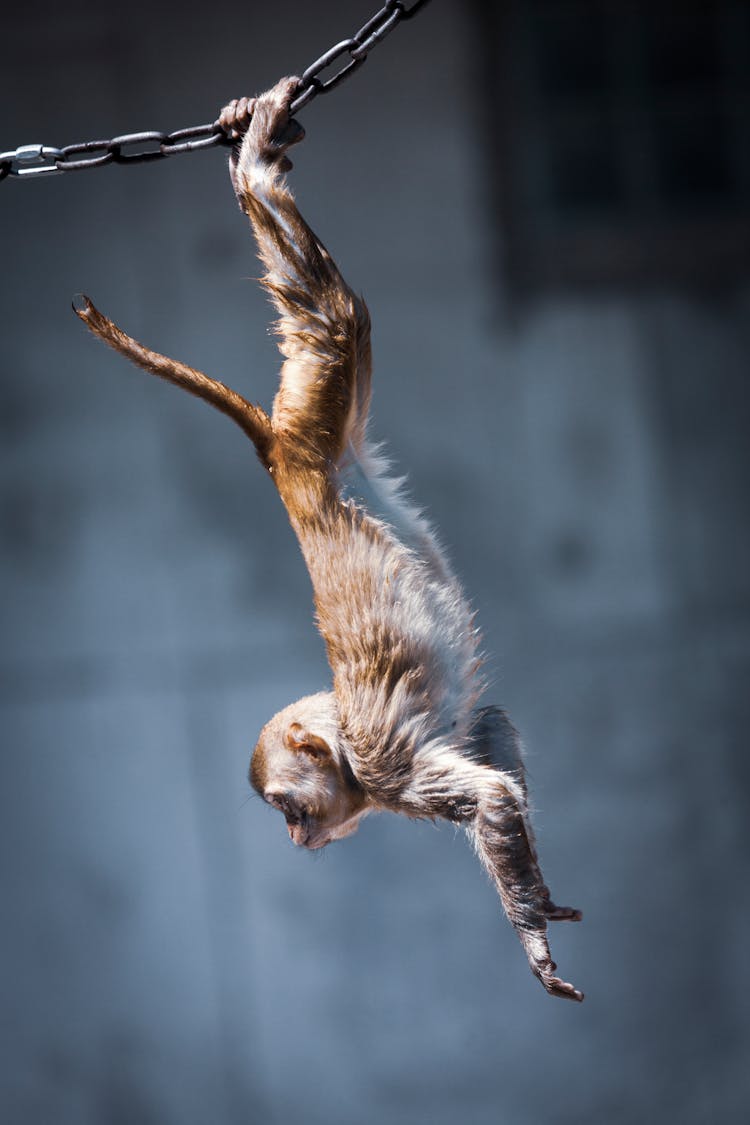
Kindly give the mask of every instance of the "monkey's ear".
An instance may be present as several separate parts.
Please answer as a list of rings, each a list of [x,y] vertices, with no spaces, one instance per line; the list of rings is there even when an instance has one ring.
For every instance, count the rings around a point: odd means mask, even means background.
[[[331,758],[331,750],[325,739],[306,730],[301,724],[294,722],[289,725],[285,737],[285,743],[288,749],[295,751],[301,751],[318,761],[323,761]]]

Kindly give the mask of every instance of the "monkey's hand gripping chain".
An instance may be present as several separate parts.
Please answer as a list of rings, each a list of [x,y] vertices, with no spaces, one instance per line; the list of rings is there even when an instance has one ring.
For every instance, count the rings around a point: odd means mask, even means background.
[[[182,129],[169,133],[152,130],[121,135],[108,140],[96,140],[67,145],[61,148],[42,144],[26,144],[0,154],[0,181],[6,178],[24,179],[92,169],[111,164],[134,164],[150,162],[179,154],[234,144],[235,140],[219,121]],[[383,6],[352,36],[333,45],[302,72],[300,87],[291,106],[291,114],[296,114],[318,96],[334,89],[364,64],[370,52],[402,21],[410,20],[429,0],[416,0],[409,5],[403,0],[386,0]],[[338,65],[332,73],[323,74]]]

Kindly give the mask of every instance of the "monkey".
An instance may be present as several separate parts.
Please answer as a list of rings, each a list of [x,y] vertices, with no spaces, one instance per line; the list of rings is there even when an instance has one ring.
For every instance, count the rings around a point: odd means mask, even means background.
[[[524,948],[532,972],[551,995],[581,1002],[583,993],[556,976],[547,938],[548,921],[580,921],[581,911],[555,905],[541,873],[531,821],[519,734],[502,708],[476,706],[483,691],[479,632],[469,603],[425,517],[408,503],[384,456],[367,434],[371,389],[370,318],[365,302],[350,289],[327,250],[299,213],[286,177],[292,166],[287,151],[305,136],[289,109],[301,80],[287,77],[258,98],[239,98],[225,105],[217,122],[231,140],[230,177],[241,210],[249,218],[265,273],[261,279],[278,313],[277,328],[283,363],[271,414],[204,373],[152,351],[127,335],[83,296],[73,309],[94,334],[142,368],[213,404],[244,430],[284,504],[311,577],[316,615],[332,672],[332,687],[288,705],[263,726],[251,758],[249,782],[265,802],[283,814],[292,844],[314,851],[353,834],[366,814],[381,811],[451,822],[465,829]]]

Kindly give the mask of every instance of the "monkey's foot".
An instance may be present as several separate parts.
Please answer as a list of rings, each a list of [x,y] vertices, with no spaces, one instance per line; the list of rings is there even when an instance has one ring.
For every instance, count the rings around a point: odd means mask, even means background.
[[[545,918],[549,921],[582,921],[582,911],[575,908],[558,906],[548,899],[544,907]]]
[[[243,97],[231,101],[223,108],[218,119],[217,123],[230,138],[235,141],[240,141],[247,131],[253,115],[256,99]]]

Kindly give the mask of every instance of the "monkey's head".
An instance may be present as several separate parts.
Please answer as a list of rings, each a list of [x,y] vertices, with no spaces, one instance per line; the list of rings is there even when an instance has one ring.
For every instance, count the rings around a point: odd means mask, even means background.
[[[345,753],[339,728],[335,699],[332,693],[321,693],[301,699],[275,715],[263,728],[252,756],[249,776],[252,786],[265,801],[283,813],[292,843],[311,849],[319,849],[332,841],[352,834],[368,808],[367,796],[354,778]]]

